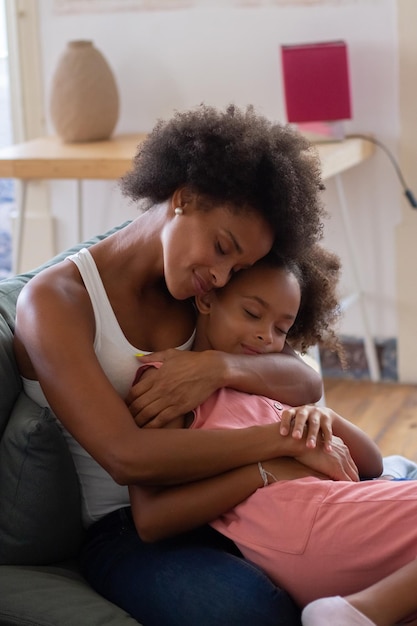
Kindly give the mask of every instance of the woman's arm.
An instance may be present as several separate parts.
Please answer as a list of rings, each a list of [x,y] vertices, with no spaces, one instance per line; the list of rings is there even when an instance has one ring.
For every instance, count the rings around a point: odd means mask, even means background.
[[[327,451],[331,449],[333,434],[342,439],[349,449],[361,478],[374,478],[380,476],[382,469],[382,456],[378,447],[372,439],[363,431],[328,407],[319,407],[312,405],[308,405],[285,409],[282,415],[281,428],[281,435],[291,435],[292,438],[301,439],[305,430],[307,434],[307,447],[314,448],[318,440],[322,440]]]
[[[30,377],[30,367],[39,381],[51,407],[64,426],[74,437],[111,475],[120,484],[139,482],[146,485],[175,484],[197,480],[219,474],[232,469],[279,456],[297,456],[305,449],[305,443],[280,436],[278,424],[234,430],[192,430],[138,429],[124,401],[113,388],[98,361],[94,351],[95,326],[91,303],[81,281],[75,279],[77,268],[67,261],[63,269],[55,265],[32,279],[22,291],[17,306],[15,349],[22,373]],[[335,478],[356,479],[348,457],[343,460],[334,456],[331,473]]]
[[[301,359],[287,345],[282,353],[252,356],[240,354],[231,354],[210,350],[202,352],[190,352],[171,350],[156,353],[140,358],[140,364],[160,360],[163,364],[158,373],[141,381],[131,390],[128,400],[129,408],[138,425],[143,426],[151,422],[153,427],[161,427],[177,416],[193,409],[204,401],[216,390],[223,387],[230,387],[244,392],[262,395],[279,400],[285,404],[296,405],[316,402],[322,396],[322,380],[318,373]]]
[[[212,521],[244,500],[264,485],[257,464],[252,464],[223,474],[214,478],[176,487],[166,488],[145,488],[134,485],[129,486],[129,491],[134,522],[139,535],[146,542],[157,541],[192,529]],[[324,479],[328,477],[307,467],[294,459],[282,458],[264,462],[264,468],[278,480],[291,480],[308,476]]]

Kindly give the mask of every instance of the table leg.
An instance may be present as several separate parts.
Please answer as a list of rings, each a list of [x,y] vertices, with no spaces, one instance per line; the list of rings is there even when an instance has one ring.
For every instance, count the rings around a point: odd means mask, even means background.
[[[24,224],[26,212],[27,186],[27,180],[20,180],[20,187],[18,191],[16,224],[16,234],[13,247],[13,273],[18,274],[21,270],[22,252],[24,229]]]
[[[83,241],[83,196],[82,180],[78,178],[76,182],[77,188],[77,239],[79,243]]]
[[[342,217],[345,234],[353,275],[355,285],[356,293],[346,299],[347,305],[357,300],[360,308],[361,315],[364,332],[364,342],[371,380],[376,382],[380,380],[380,371],[374,339],[371,330],[367,311],[364,300],[364,294],[361,284],[360,273],[357,261],[358,257],[356,248],[345,194],[341,174],[335,176],[336,186]]]

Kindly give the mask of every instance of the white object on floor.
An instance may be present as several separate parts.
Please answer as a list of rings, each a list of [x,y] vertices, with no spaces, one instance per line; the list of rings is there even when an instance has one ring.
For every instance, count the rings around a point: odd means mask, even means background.
[[[307,605],[304,609],[301,617],[303,626],[376,626],[373,622],[351,605],[343,598],[339,596],[319,599]]]
[[[383,469],[382,476],[390,476],[394,478],[405,478],[409,480],[417,480],[417,464],[409,459],[400,455],[392,455],[383,458]]]

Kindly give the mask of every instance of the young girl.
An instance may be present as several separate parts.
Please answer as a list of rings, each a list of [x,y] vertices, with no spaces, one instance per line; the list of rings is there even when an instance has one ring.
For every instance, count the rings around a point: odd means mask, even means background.
[[[286,467],[264,462],[258,465],[258,491],[223,515],[224,507],[221,476],[208,490],[196,483],[181,487],[155,490],[129,487],[137,531],[150,542],[209,521],[215,529],[234,541],[246,558],[266,571],[273,581],[287,590],[301,607],[322,596],[351,594],[383,578],[414,559],[417,551],[417,531],[414,523],[417,513],[416,482],[367,481],[359,482],[334,481],[297,463],[297,459],[290,459]],[[329,324],[329,317],[323,316],[329,283],[326,279],[326,268],[330,257],[317,247],[299,269],[283,265],[277,267],[263,259],[250,269],[237,275],[224,290],[196,298],[199,313],[195,349],[200,350],[209,348],[253,355],[255,371],[258,355],[281,349],[286,338],[296,345],[305,347]],[[381,474],[382,460],[377,447],[365,434],[330,410],[310,406],[287,409],[274,400],[226,389],[215,394],[190,415],[185,416],[184,425],[190,428],[240,428],[281,419],[281,432],[286,433],[294,420],[293,436],[298,436],[306,421],[313,421],[323,434],[324,444],[337,445],[340,436],[348,446],[362,478],[376,478]],[[208,520],[207,514],[215,500],[219,501],[219,516]],[[253,479],[255,467],[248,469],[248,480]]]

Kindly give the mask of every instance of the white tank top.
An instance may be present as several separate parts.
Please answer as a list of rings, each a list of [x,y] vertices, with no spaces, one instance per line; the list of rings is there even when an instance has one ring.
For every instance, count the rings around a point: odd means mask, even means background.
[[[146,355],[148,352],[129,343],[119,325],[108,298],[94,260],[87,248],[83,248],[76,254],[67,258],[77,265],[93,306],[96,328],[95,332],[94,347],[98,359],[105,373],[120,396],[125,398],[134,379],[138,366],[138,361],[135,356],[139,351]],[[89,525],[111,511],[129,505],[128,488],[116,484],[111,477],[78,443],[57,420],[63,432],[72,455],[80,482],[82,499],[82,513],[85,526]],[[22,378],[25,393],[41,406],[49,406],[38,381]],[[177,348],[183,350],[191,349],[194,339],[195,331],[189,340]]]

